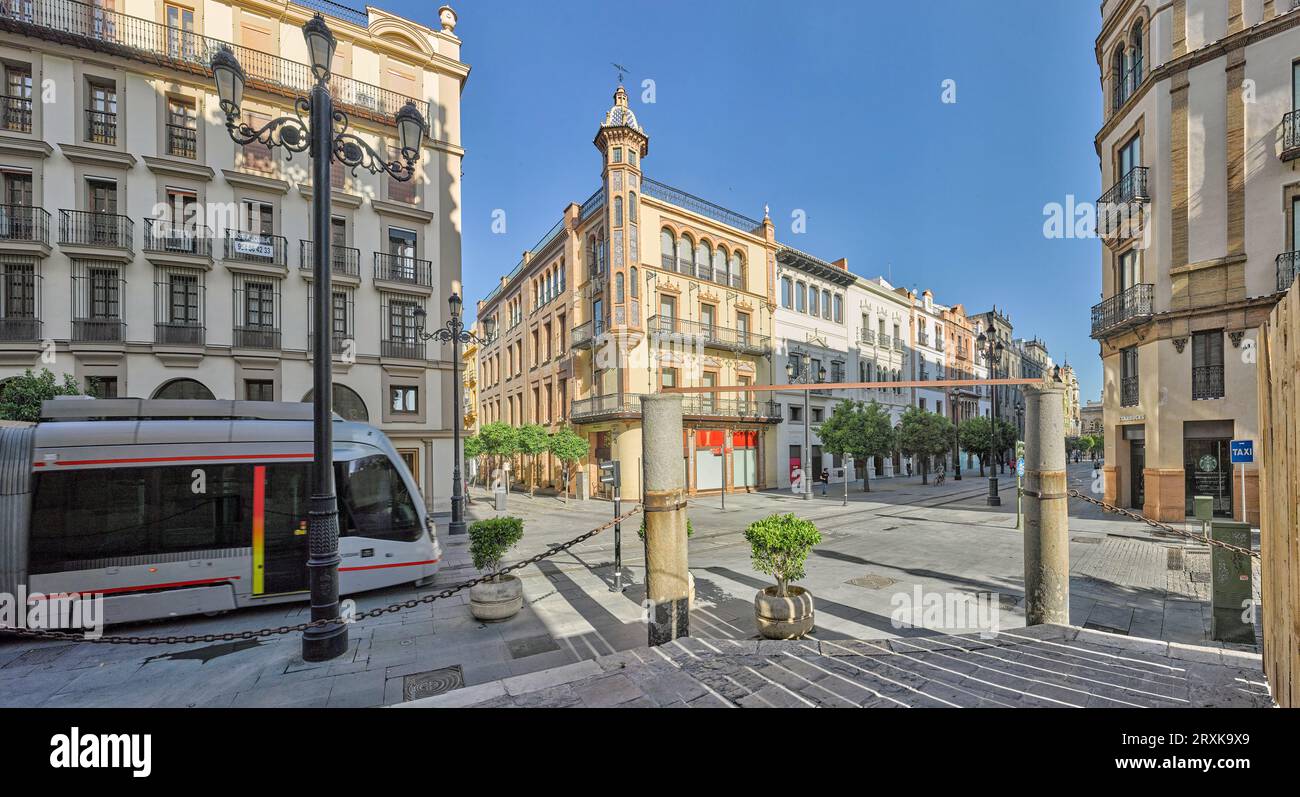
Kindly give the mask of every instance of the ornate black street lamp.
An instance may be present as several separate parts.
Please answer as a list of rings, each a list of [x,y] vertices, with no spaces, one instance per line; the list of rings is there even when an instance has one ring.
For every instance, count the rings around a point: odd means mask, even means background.
[[[325,661],[345,653],[348,643],[347,626],[340,620],[338,581],[338,515],[332,456],[331,304],[330,231],[331,208],[330,165],[336,159],[355,173],[358,167],[405,182],[413,177],[426,122],[410,100],[395,116],[401,162],[389,162],[349,130],[347,114],[335,109],[328,84],[336,40],[319,13],[302,26],[315,82],[308,98],[297,98],[294,103],[295,117],[279,117],[257,130],[239,120],[246,78],[235,54],[226,46],[215,52],[210,64],[229,136],[240,145],[256,142],[285,149],[290,160],[294,153],[306,151],[311,160],[313,265],[315,292],[313,383],[314,467],[308,531],[308,569],[312,621],[330,621],[309,627],[303,634],[302,649],[304,661]]]
[[[960,390],[957,388],[952,388],[949,393],[950,401],[950,406],[953,416],[954,437],[953,442],[954,474],[954,480],[958,481],[962,480],[960,461],[960,444],[959,439],[960,411],[959,406]]]
[[[988,506],[1000,506],[997,471],[999,454],[998,438],[999,434],[998,423],[997,386],[991,386],[991,425],[990,466],[987,501]],[[1003,353],[1003,346],[993,335],[981,332],[976,340],[984,350],[990,378],[996,378],[996,360]]]
[[[811,462],[809,407],[809,389],[803,391],[804,444],[802,456],[801,468],[804,472],[803,485],[803,500],[811,500],[811,484],[808,466]],[[804,355],[796,354],[798,365],[793,361],[788,361],[786,367],[788,384],[798,384],[805,385],[824,382],[827,374],[825,367],[819,367],[818,372],[814,374],[810,368],[803,368]]]
[[[459,294],[459,284],[453,283],[452,292],[448,299],[450,312],[448,322],[444,327],[428,332],[424,331],[428,313],[420,306],[415,311],[416,336],[423,341],[435,339],[442,343],[451,342],[453,346],[453,356],[456,367],[460,367],[462,345],[470,342],[485,343],[482,339],[464,329],[462,318],[462,300]],[[462,396],[462,380],[458,374],[453,378],[454,392],[454,410],[455,416],[453,429],[454,455],[452,481],[452,516],[449,528],[449,535],[462,535],[467,532],[464,517],[464,490],[462,478],[462,462],[461,439],[463,419]]]

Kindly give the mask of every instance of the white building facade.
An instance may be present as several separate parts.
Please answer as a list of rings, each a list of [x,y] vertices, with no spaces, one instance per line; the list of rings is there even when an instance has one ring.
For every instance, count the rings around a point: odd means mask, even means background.
[[[74,0],[27,0],[0,6],[0,65],[5,85],[0,134],[0,380],[41,367],[72,376],[90,394],[106,397],[308,400],[312,382],[310,159],[260,144],[237,145],[228,134],[207,64],[215,51],[230,46],[248,76],[241,120],[258,129],[274,118],[294,115],[294,98],[306,95],[312,83],[301,26],[316,13],[315,6],[259,0],[117,0],[86,5]],[[459,370],[449,351],[417,342],[414,310],[424,307],[431,327],[446,322],[448,294],[460,276],[460,96],[469,68],[461,63],[455,12],[443,7],[436,30],[384,12],[321,4],[338,43],[331,82],[337,109],[347,114],[351,131],[387,157],[394,157],[396,111],[411,101],[429,123],[414,181],[406,182],[336,167],[332,179],[332,347],[336,412],[381,427],[403,455],[434,509],[448,507],[451,461],[452,387]]]

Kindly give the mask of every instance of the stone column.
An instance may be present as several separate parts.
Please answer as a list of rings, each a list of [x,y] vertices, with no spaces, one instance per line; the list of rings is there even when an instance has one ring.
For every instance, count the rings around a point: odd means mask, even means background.
[[[1023,498],[1024,518],[1024,556],[1026,625],[1050,623],[1069,624],[1069,544],[1067,483],[1064,438],[1064,383],[1051,381],[1050,376],[1042,384],[1024,386],[1026,406],[1025,473]]]
[[[646,528],[646,592],[648,615],[648,645],[655,646],[689,635],[689,596],[685,482],[682,464],[682,396],[674,394],[642,395],[642,459],[645,476],[643,509]]]

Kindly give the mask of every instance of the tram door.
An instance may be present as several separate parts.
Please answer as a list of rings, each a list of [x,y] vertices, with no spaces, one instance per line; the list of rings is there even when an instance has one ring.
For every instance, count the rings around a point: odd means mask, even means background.
[[[308,590],[307,561],[308,557],[307,512],[310,465],[293,463],[253,467],[252,503],[253,595],[279,595]]]

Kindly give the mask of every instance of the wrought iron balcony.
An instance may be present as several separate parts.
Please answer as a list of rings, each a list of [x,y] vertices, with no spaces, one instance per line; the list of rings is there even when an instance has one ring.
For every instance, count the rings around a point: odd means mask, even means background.
[[[1097,200],[1097,234],[1105,240],[1124,241],[1137,236],[1141,231],[1146,207],[1151,201],[1148,185],[1149,167],[1133,167]]]
[[[227,231],[225,242],[224,258],[227,260],[283,267],[287,264],[286,252],[287,248],[287,239],[283,236],[252,233],[236,231]]]
[[[596,340],[604,333],[603,321],[589,321],[574,328],[571,333],[570,340],[570,347],[574,349],[585,348],[592,346]]]
[[[29,341],[42,340],[42,323],[40,319],[32,317],[14,317],[6,316],[0,318],[0,341],[12,342]]]
[[[234,336],[234,346],[240,348],[250,348],[276,350],[280,349],[281,333],[278,328],[262,326],[237,326],[233,328]]]
[[[168,155],[190,159],[195,159],[197,155],[197,131],[194,127],[172,124],[168,123],[166,127],[166,145]]]
[[[3,0],[0,4],[0,29],[24,36],[48,40],[204,76],[206,85],[212,56],[222,47],[230,47],[246,74],[248,88],[290,97],[307,96],[315,82],[308,65],[198,34],[181,31],[147,19],[131,16],[75,0]],[[331,76],[330,85],[336,104],[352,115],[392,125],[397,111],[411,100],[426,120],[431,118],[427,102],[336,74]]]
[[[1203,366],[1194,366],[1192,370],[1192,400],[1219,399],[1224,397],[1224,367],[1220,365],[1205,365]]]
[[[641,413],[641,394],[619,394],[618,393],[584,399],[576,399],[571,402],[570,420],[577,422],[586,422],[617,417],[639,417]]]
[[[11,96],[0,96],[0,128],[13,132],[28,133],[32,132],[32,115],[33,101],[31,97]]]
[[[360,249],[335,245],[330,246],[331,271],[335,274],[359,278]],[[308,272],[312,271],[314,267],[314,246],[312,241],[300,239],[300,270]]]
[[[758,355],[769,355],[772,349],[770,336],[666,316],[656,315],[648,319],[647,327],[649,332],[662,338],[677,338],[684,341],[697,340],[707,347],[747,354]]]
[[[116,113],[86,109],[85,113],[86,119],[86,140],[95,143],[109,145],[115,145],[117,141],[118,122]]]
[[[26,242],[49,245],[49,213],[42,208],[24,205],[0,205],[0,241]]]
[[[1300,251],[1280,253],[1276,259],[1276,283],[1278,292],[1283,292],[1288,290],[1294,282],[1298,271],[1300,271]]]
[[[1280,158],[1284,161],[1290,161],[1300,157],[1300,110],[1294,110],[1284,115],[1281,127],[1281,147]]]
[[[767,423],[780,423],[782,419],[779,405],[776,401],[741,398],[722,398],[709,394],[685,394],[683,402],[683,416],[695,417],[722,418],[757,421]]]
[[[125,325],[120,318],[74,318],[72,340],[79,342],[101,343],[106,342],[119,342],[125,339]]]
[[[1146,320],[1154,314],[1153,301],[1154,285],[1145,283],[1132,286],[1092,307],[1092,338],[1100,338]]]
[[[1121,406],[1127,407],[1138,406],[1139,397],[1139,380],[1138,376],[1121,377]]]
[[[155,344],[202,346],[205,342],[205,329],[203,325],[194,323],[155,322]]]
[[[374,279],[385,280],[429,287],[433,286],[433,271],[431,261],[379,252],[374,252]]]
[[[893,347],[895,351],[903,351],[905,348],[905,342],[901,337],[895,336],[893,338]],[[884,345],[882,341],[882,346]]]
[[[421,360],[425,359],[426,348],[424,343],[415,341],[381,339],[381,356],[387,358],[396,358]]]
[[[133,222],[128,216],[88,211],[60,210],[60,245],[89,246],[122,249],[133,252]]]
[[[1116,77],[1112,101],[1112,113],[1118,111],[1135,93],[1143,78],[1143,62],[1140,58],[1124,72]]]
[[[145,253],[166,254],[211,258],[213,232],[207,226],[179,224],[164,220],[146,218],[144,222],[144,249]]]
[[[874,331],[866,329],[859,329],[859,343],[867,345],[876,345],[876,334]]]

